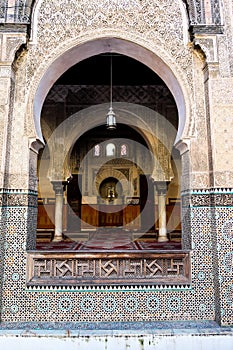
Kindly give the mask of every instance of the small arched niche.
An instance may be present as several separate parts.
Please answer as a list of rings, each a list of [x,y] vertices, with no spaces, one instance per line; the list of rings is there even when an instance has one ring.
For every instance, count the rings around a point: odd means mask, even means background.
[[[108,177],[101,182],[99,189],[99,193],[100,197],[106,201],[111,202],[112,202],[123,195],[123,191],[122,186],[119,180],[113,177]]]

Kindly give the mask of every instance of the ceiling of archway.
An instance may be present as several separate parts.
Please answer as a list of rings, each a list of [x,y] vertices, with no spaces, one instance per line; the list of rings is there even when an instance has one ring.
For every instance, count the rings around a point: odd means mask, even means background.
[[[118,123],[117,128],[109,133],[110,132],[106,129],[105,125],[99,126],[95,128],[88,131],[79,138],[76,145],[74,148],[79,146],[77,144],[79,144],[87,140],[88,139],[97,139],[101,141],[102,139],[104,140],[109,138],[113,139],[122,138],[120,139],[128,138],[128,139],[136,141],[141,144],[147,147],[147,145],[143,137],[133,128],[125,124],[122,124]]]
[[[79,63],[71,68],[59,78],[55,85],[51,89],[45,101],[42,111],[42,127],[45,139],[47,135],[45,135],[48,124],[53,128],[70,116],[85,108],[95,105],[109,103],[110,99],[110,59],[109,55],[98,55],[87,59]],[[112,60],[113,80],[112,92],[113,102],[122,102],[131,103],[147,107],[159,113],[169,120],[176,129],[178,128],[178,116],[177,107],[173,97],[170,91],[166,85],[156,74],[143,64],[126,56],[120,55],[115,55]],[[46,128],[43,128],[45,124]]]
[[[67,71],[57,80],[56,85],[105,85],[109,85],[110,81],[110,76],[111,62],[112,60],[112,75],[113,85],[129,86],[146,85],[164,85],[162,79],[150,69],[136,60],[124,55],[116,54],[103,54],[99,55],[93,56],[80,62],[72,67]]]

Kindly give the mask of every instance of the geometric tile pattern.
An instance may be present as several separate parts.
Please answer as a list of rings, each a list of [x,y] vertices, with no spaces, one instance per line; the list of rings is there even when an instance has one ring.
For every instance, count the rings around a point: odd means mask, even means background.
[[[211,204],[215,200],[220,205],[213,207],[204,204],[205,200],[199,196],[208,197],[210,193],[201,193],[193,191],[188,202],[189,214],[189,231],[184,230],[184,235],[188,235],[191,246],[191,264],[192,282],[190,288],[154,288],[135,286],[121,286],[121,288],[109,288],[105,286],[100,289],[85,288],[80,289],[46,288],[29,289],[26,285],[27,249],[34,249],[35,237],[36,210],[35,203],[36,194],[20,191],[16,192],[6,191],[2,194],[2,201],[3,205],[1,213],[1,255],[3,259],[4,268],[1,272],[3,286],[2,291],[2,300],[1,321],[8,322],[93,322],[99,321],[106,322],[134,322],[143,321],[147,322],[184,321],[218,320],[223,325],[231,325],[233,321],[233,298],[232,267],[233,245],[232,232],[233,206],[229,206],[229,198],[233,196],[233,191],[228,191],[226,202],[217,200],[219,194],[213,190]],[[203,205],[197,205],[201,199]]]

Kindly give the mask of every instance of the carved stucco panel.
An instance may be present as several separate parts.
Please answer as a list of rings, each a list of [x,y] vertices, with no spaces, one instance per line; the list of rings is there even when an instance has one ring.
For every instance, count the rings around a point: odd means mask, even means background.
[[[174,2],[170,5],[164,0],[156,4],[150,0],[143,2],[137,1],[137,11],[130,6],[120,7],[116,10],[116,3],[111,6],[112,2],[95,0],[87,4],[85,0],[79,1],[69,1],[65,0],[55,1],[51,1],[45,0],[41,6],[38,19],[37,36],[37,45],[33,47],[28,70],[28,76],[33,73],[38,65],[37,61],[42,61],[49,56],[51,52],[58,51],[58,47],[64,45],[68,47],[67,43],[82,37],[98,37],[105,36],[107,32],[118,37],[123,31],[126,35],[125,39],[129,40],[136,37],[150,43],[150,47],[155,47],[159,51],[168,51],[173,58],[178,60],[183,69],[187,70],[190,66],[191,60],[190,52],[183,44],[183,20],[178,2]],[[189,70],[185,73],[189,74]]]
[[[222,104],[218,105],[217,104],[213,106],[213,115],[212,120],[213,118],[212,124],[214,144],[213,145],[213,151],[214,171],[221,173],[229,171],[229,169],[233,169],[233,163],[232,154],[233,144],[232,133],[233,127],[232,110],[232,106],[227,106]],[[232,186],[233,184],[232,182],[227,181],[224,186]]]
[[[120,6],[121,1],[115,2],[92,0],[87,3],[85,0],[76,1],[72,0],[71,1],[63,0],[58,1],[44,0],[40,9],[38,21],[38,41],[43,43],[48,46],[45,39],[49,35],[53,40],[49,46],[51,48],[59,42],[61,36],[64,40],[70,37],[74,37],[88,30],[102,29],[111,27],[117,29],[127,28],[133,30],[136,28],[138,32],[146,34],[152,29],[156,28],[158,33],[169,37],[178,38],[181,42],[183,37],[182,30],[182,26],[178,27],[175,25],[179,22],[182,23],[181,13],[178,1],[176,1],[171,4],[164,0],[157,2],[150,0],[129,2],[128,6]]]
[[[217,79],[213,80],[212,85],[212,96],[213,104],[219,105],[220,103],[223,105],[233,105],[233,97],[232,90],[233,82],[233,78],[227,79]]]
[[[6,169],[9,169],[10,150],[10,143],[7,144],[11,134],[11,131],[9,127],[12,123],[11,107],[13,107],[14,103],[14,93],[13,95],[14,85],[13,83],[14,79],[14,70],[12,67],[12,63],[14,59],[16,52],[21,45],[26,42],[26,36],[21,33],[2,33],[0,41],[0,58],[1,62],[0,73],[0,117],[1,115],[0,124],[0,130],[1,128],[0,137],[0,159],[1,169],[0,184],[2,188],[5,184],[4,175]],[[18,134],[16,132],[15,137],[17,138]],[[23,120],[25,115],[23,115]],[[18,140],[16,140],[17,145]]]
[[[22,176],[22,175],[18,173],[16,174],[6,174],[5,177],[5,185],[10,189],[27,189],[28,187],[28,176]]]
[[[191,175],[191,179],[190,184],[191,182],[191,188],[201,189],[205,188],[209,188],[210,186],[209,174],[207,173],[201,172],[199,173],[194,173]]]
[[[33,0],[0,0],[0,22],[14,23],[29,23],[32,4],[36,2]],[[210,13],[210,18],[209,20],[213,19],[213,23],[217,23],[220,16],[219,5],[219,0],[204,1],[198,0],[183,0],[183,2],[187,8],[187,10],[189,13],[189,17],[192,24],[205,23],[205,13],[207,10],[207,8],[212,9],[212,13]],[[141,5],[143,5],[142,1],[138,0],[105,0],[105,9],[112,9],[112,11],[120,9],[124,10],[128,9],[135,11],[140,8]],[[91,14],[95,15],[91,7]],[[179,0],[174,1],[178,2]],[[88,6],[88,3],[85,5]],[[72,14],[72,8],[71,11]]]
[[[224,26],[224,35],[218,37],[219,45],[219,52],[220,68],[220,72],[223,77],[228,76],[229,71],[230,69],[230,75],[233,76],[233,44],[232,46],[233,38],[233,27],[232,22],[233,4],[232,0],[231,1],[227,0],[221,0],[222,22],[223,20]]]
[[[217,187],[227,187],[227,188],[232,186],[233,182],[233,172],[227,171],[220,171],[215,173],[214,181],[214,185]]]
[[[231,49],[229,49],[229,45],[226,39],[226,36],[222,36],[218,38],[218,47],[219,61],[219,65],[220,75],[223,77],[229,77],[231,76],[230,63],[230,59]]]
[[[205,96],[203,76],[203,69],[205,62],[203,55],[200,55],[200,53],[196,51],[194,51],[193,62],[193,72],[195,85],[194,86],[195,111],[195,123],[193,122],[192,128],[193,126],[192,134],[203,140],[207,138],[206,119],[205,100]],[[203,146],[206,152],[206,147],[205,142]]]
[[[0,105],[7,105],[9,100],[10,81],[8,79],[4,78],[0,78]]]
[[[41,47],[33,47],[28,56],[27,73],[27,86],[33,85],[35,82],[34,80],[32,85],[32,79],[38,74],[46,70],[53,61],[65,52],[74,47],[93,40],[110,37],[118,37],[138,44],[153,52],[163,59],[169,67],[174,68],[177,72],[177,74],[181,75],[187,85],[186,87],[188,91],[192,88],[193,77],[192,72],[192,51],[191,47],[184,46],[180,46],[179,51],[177,47],[170,47],[174,44],[162,41],[158,38],[154,37],[147,38],[147,36],[136,33],[119,30],[109,29],[104,30],[100,29],[93,31],[88,31],[83,35],[75,39],[71,39],[64,42],[62,41],[56,47],[54,50],[49,50],[47,53],[43,51]]]
[[[0,77],[3,78],[10,78],[11,76],[11,67],[9,66],[1,66],[0,69]]]
[[[4,172],[4,168],[5,152],[5,146],[6,132],[5,121],[4,117],[7,113],[8,109],[7,106],[1,105],[0,106],[0,117],[1,115],[0,122],[0,141],[1,139],[0,146],[0,189],[2,186],[3,182],[3,178],[2,176]],[[1,92],[0,90],[0,94],[1,96]]]
[[[195,172],[200,172],[198,171],[204,172],[208,172],[208,146],[206,138],[202,138],[204,139],[198,137],[196,140],[196,138],[192,140],[191,152],[192,158],[192,171]]]

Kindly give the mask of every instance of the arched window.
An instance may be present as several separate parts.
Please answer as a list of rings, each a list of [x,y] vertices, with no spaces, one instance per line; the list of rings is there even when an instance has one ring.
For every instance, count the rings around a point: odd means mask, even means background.
[[[127,156],[128,154],[128,146],[126,144],[122,144],[120,150],[120,155],[123,156]]]
[[[98,144],[94,146],[94,155],[95,157],[99,157],[100,155],[100,145]]]
[[[108,143],[106,146],[106,156],[114,156],[116,151],[116,146],[112,143]]]

